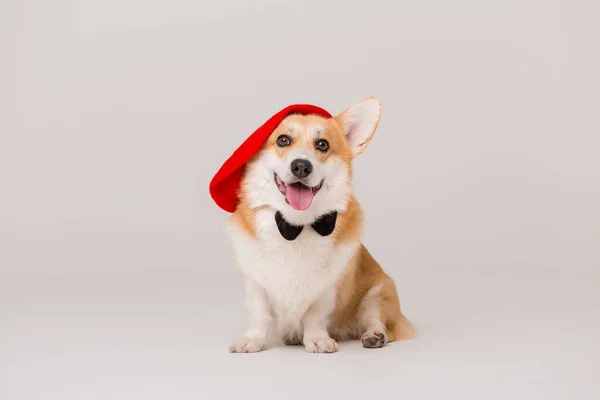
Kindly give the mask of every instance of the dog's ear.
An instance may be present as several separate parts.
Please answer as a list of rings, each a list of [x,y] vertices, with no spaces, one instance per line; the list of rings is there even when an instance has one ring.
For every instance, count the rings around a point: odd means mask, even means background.
[[[371,97],[359,102],[351,106],[337,116],[335,118],[343,129],[345,137],[351,148],[354,157],[363,152],[374,135],[376,129],[380,119],[381,111],[381,103],[377,98]]]

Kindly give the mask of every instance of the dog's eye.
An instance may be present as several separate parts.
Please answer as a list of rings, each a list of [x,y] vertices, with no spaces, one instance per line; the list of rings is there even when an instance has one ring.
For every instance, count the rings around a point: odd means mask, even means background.
[[[325,152],[329,150],[329,144],[325,139],[321,139],[317,141],[315,146],[316,148],[317,149],[323,152]]]
[[[277,145],[280,147],[285,147],[290,145],[291,143],[291,139],[289,136],[285,135],[282,135],[277,138]]]

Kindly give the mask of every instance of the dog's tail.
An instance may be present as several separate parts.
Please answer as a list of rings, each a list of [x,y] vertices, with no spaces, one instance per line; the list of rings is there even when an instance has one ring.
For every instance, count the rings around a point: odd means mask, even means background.
[[[392,340],[397,341],[404,340],[408,340],[415,339],[417,336],[416,328],[414,326],[402,313],[400,317],[391,331],[392,336]]]

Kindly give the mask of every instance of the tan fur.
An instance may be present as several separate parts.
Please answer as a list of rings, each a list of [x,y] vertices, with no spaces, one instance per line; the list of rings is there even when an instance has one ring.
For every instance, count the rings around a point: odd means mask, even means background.
[[[255,237],[256,235],[256,231],[254,215],[254,211],[248,205],[247,201],[242,197],[240,202],[237,207],[237,208],[231,217],[232,222],[233,222],[247,232],[250,236]]]
[[[352,152],[342,134],[342,126],[339,120],[333,118],[328,119],[315,115],[290,115],[284,119],[271,135],[263,147],[274,149],[280,158],[284,158],[288,151],[296,147],[301,147],[312,150],[319,161],[324,162],[330,157],[335,156],[339,157],[345,164],[349,164],[353,156]],[[326,139],[330,144],[330,151],[325,153],[315,150],[314,144],[317,139]],[[277,138],[284,134],[292,137],[292,142],[290,146],[281,148],[276,145]]]
[[[377,285],[381,285],[381,290],[378,295],[377,302],[380,308],[380,318],[386,329],[389,341],[410,339],[414,337],[415,333],[412,325],[402,313],[395,285],[392,279],[386,274],[364,246],[361,246],[360,252],[348,269],[343,279],[338,285],[336,308],[331,318],[329,328],[332,335],[339,340],[350,339],[358,339],[364,333],[358,323],[358,316],[361,303],[368,291]]]

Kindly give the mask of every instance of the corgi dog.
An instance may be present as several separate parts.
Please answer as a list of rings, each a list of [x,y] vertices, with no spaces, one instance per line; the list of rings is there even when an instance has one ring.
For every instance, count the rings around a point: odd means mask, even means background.
[[[283,119],[245,166],[238,193],[239,203],[228,221],[227,229],[232,241],[236,266],[243,277],[245,288],[245,303],[249,317],[249,324],[243,336],[233,342],[229,348],[229,352],[240,353],[258,352],[265,349],[271,332],[277,332],[286,345],[302,345],[309,353],[333,353],[339,351],[338,341],[360,339],[365,348],[380,348],[392,341],[413,338],[414,327],[402,313],[395,284],[360,241],[364,222],[361,208],[353,193],[352,174],[352,160],[364,151],[373,137],[380,120],[381,104],[377,98],[368,98],[349,107],[338,115],[329,118],[313,114],[290,114]]]

